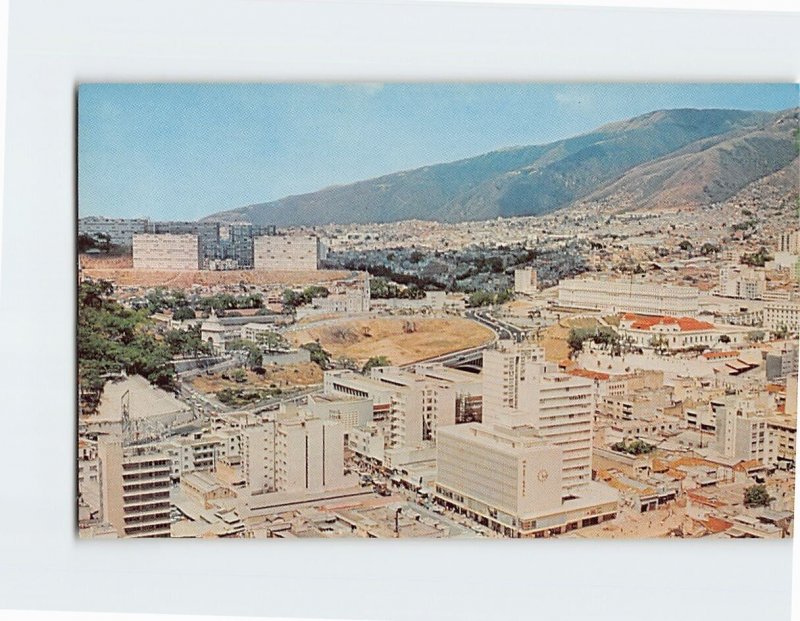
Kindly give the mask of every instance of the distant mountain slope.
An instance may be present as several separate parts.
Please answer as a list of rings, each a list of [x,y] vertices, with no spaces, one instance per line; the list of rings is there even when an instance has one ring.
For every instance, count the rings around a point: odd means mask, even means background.
[[[643,201],[659,193],[661,185],[674,178],[678,185],[681,157],[697,158],[685,165],[707,171],[691,185],[709,188],[708,196],[729,195],[753,179],[776,170],[786,160],[793,122],[796,128],[796,112],[777,114],[731,110],[705,110],[681,109],[659,111],[602,127],[590,133],[544,145],[514,147],[455,162],[428,166],[372,179],[213,214],[204,220],[245,221],[283,226],[311,224],[385,222],[409,219],[460,221],[488,219],[503,216],[543,214],[567,206],[590,195],[597,201],[606,201],[617,195]],[[672,173],[661,172],[658,166],[666,166]],[[632,172],[652,164],[655,168]]]
[[[794,110],[777,114],[761,125],[698,141],[664,157],[632,168],[616,181],[591,193],[583,200],[581,204],[595,204],[615,211],[661,207],[704,205],[724,201],[752,182],[795,165],[798,152],[797,142],[798,112]]]

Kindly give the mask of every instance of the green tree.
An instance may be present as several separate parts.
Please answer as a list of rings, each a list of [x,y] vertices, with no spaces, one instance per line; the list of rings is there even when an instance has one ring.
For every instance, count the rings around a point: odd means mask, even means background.
[[[195,319],[196,315],[195,311],[189,306],[179,306],[173,313],[173,319],[183,321],[181,320]]]
[[[285,350],[289,348],[289,342],[280,334],[273,331],[259,333],[256,338],[256,343],[269,352]]]
[[[315,342],[311,342],[301,345],[300,347],[309,351],[310,353],[310,359],[324,370],[329,367],[331,357],[330,353],[323,349],[319,343]]]
[[[765,485],[761,484],[757,484],[746,488],[744,491],[744,502],[745,506],[750,507],[768,506],[775,499],[770,496]]]
[[[227,348],[236,351],[244,351],[246,354],[246,359],[248,367],[252,369],[262,366],[263,358],[263,354],[260,346],[252,340],[238,338],[229,342]]]
[[[140,374],[152,383],[162,387],[174,386],[175,371],[171,363],[171,351],[165,341],[156,337],[154,326],[145,311],[135,311],[120,304],[113,298],[113,285],[105,281],[87,280],[80,283],[78,291],[78,371],[81,394],[81,404],[84,411],[93,411],[97,406],[107,376],[124,371],[129,374]]]
[[[719,342],[727,344],[731,342],[731,338],[726,334],[724,334],[719,337]]]
[[[383,367],[390,366],[391,362],[388,357],[384,356],[376,356],[369,358],[362,368],[362,373],[367,374],[372,368],[379,367]]]

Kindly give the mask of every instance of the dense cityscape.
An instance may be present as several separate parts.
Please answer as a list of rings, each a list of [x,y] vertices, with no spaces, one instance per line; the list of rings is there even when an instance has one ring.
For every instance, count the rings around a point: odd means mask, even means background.
[[[723,201],[702,207],[635,210],[629,205],[580,204],[550,214],[453,223],[413,220],[388,223],[288,227],[222,222],[161,222],[85,217],[78,224],[79,365],[78,518],[80,537],[238,537],[251,538],[340,537],[565,537],[598,538],[663,537],[782,538],[792,535],[800,316],[798,201],[796,183],[768,176]]]

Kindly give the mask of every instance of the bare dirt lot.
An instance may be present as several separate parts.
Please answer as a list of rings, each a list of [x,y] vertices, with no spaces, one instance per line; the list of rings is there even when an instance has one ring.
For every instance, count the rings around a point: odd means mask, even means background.
[[[91,267],[84,265],[83,274],[91,278],[106,280],[122,286],[188,288],[194,285],[209,286],[236,285],[240,284],[253,285],[271,285],[275,284],[302,285],[329,282],[343,279],[348,276],[349,272],[332,270],[284,271],[263,270],[195,271],[138,270],[129,268]]]
[[[246,382],[239,383],[233,380],[223,378],[221,373],[215,373],[211,375],[198,375],[192,382],[195,389],[205,393],[215,393],[227,388],[232,389],[244,386],[251,389],[284,388],[301,387],[321,383],[323,378],[322,370],[316,363],[302,363],[279,366],[267,365],[263,376],[249,370],[246,371]]]
[[[336,357],[347,357],[362,363],[374,356],[386,356],[392,364],[401,365],[458,350],[481,345],[490,341],[495,337],[491,330],[471,320],[458,317],[438,318],[424,317],[382,318],[344,320],[317,326],[310,325],[302,330],[288,333],[287,337],[295,346],[318,340],[324,349]]]

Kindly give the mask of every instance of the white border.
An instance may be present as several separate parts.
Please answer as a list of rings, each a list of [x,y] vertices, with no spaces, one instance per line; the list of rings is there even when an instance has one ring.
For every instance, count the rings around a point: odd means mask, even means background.
[[[675,619],[785,619],[789,613],[790,546],[788,542],[443,542],[394,544],[390,542],[77,542],[73,531],[73,268],[73,84],[79,80],[196,79],[296,80],[453,79],[798,81],[797,15],[583,9],[410,2],[272,2],[253,0],[76,0],[71,2],[19,0],[11,6],[9,50],[5,201],[0,309],[3,435],[0,528],[0,607],[216,614],[325,616],[339,618],[412,618]]]

